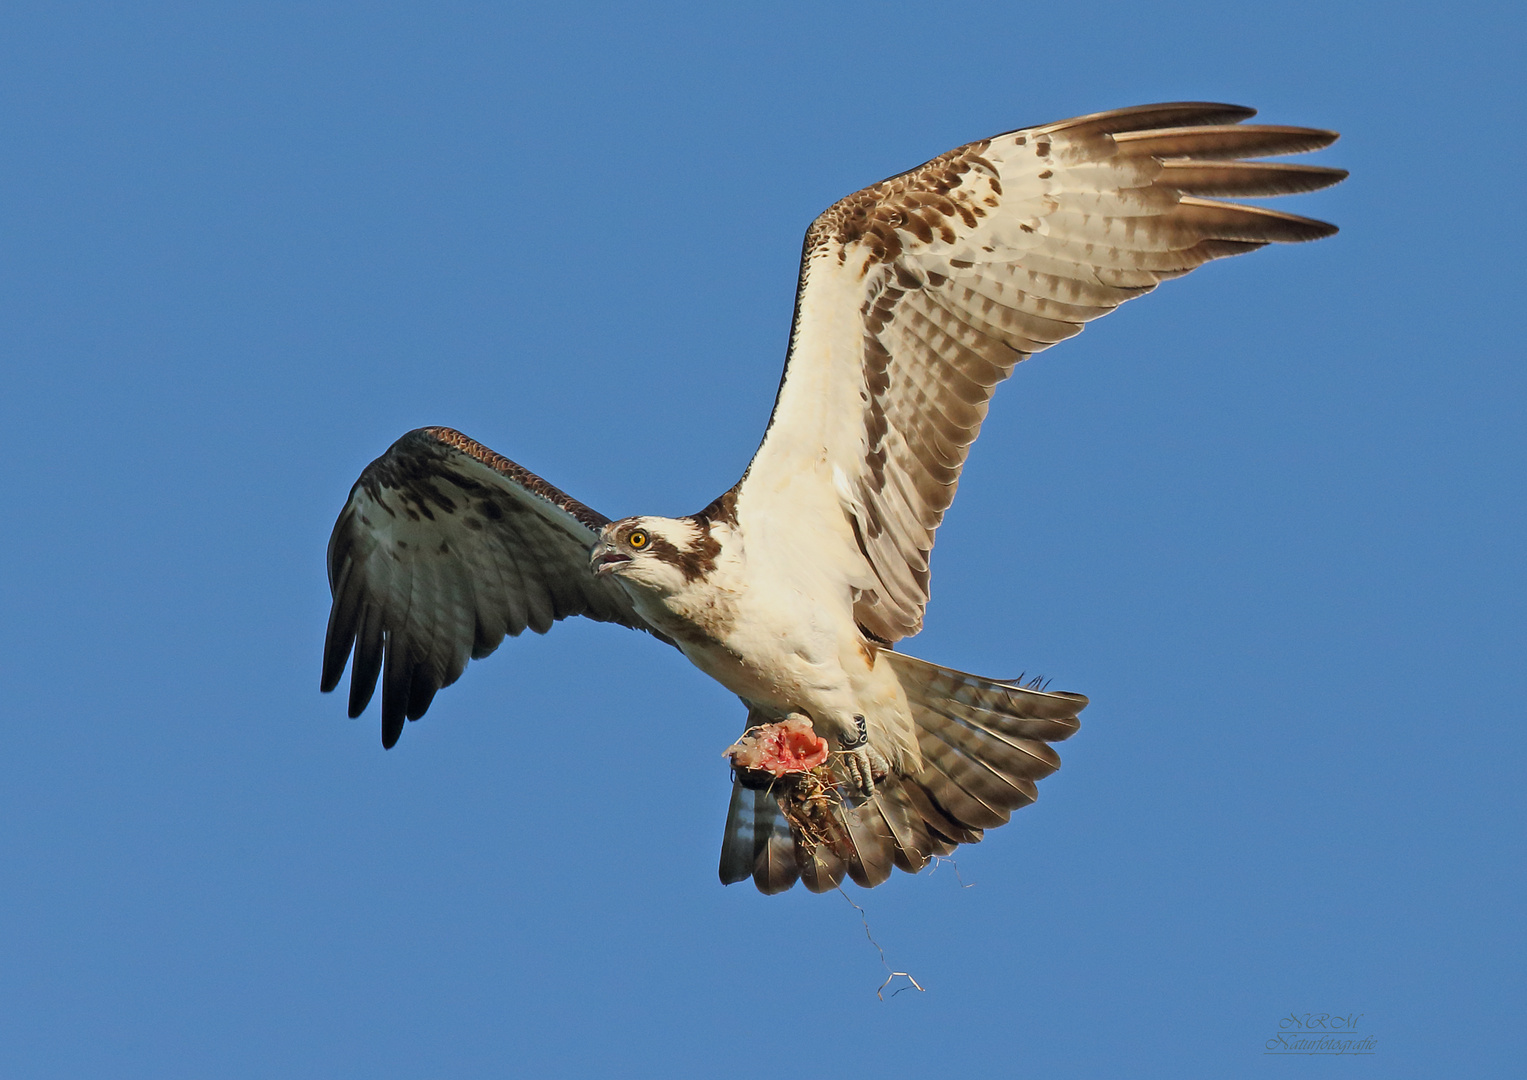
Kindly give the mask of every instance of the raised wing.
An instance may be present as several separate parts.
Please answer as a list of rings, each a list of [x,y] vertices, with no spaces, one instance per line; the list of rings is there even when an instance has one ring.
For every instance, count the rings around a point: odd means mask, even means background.
[[[363,471],[336,523],[328,548],[328,570],[333,601],[326,639],[321,689],[334,690],[354,647],[348,715],[361,715],[382,676],[382,742],[389,749],[398,739],[405,721],[422,717],[438,690],[459,678],[469,658],[485,658],[508,635],[549,630],[553,622],[575,614],[650,631],[617,584],[593,576],[587,560],[601,528],[609,520],[524,469],[454,430],[436,427],[410,431]]]
[[[839,201],[813,222],[805,241],[790,352],[769,429],[736,494],[736,515],[754,547],[811,536],[814,556],[848,569],[856,620],[887,643],[919,631],[928,596],[929,554],[995,387],[1024,358],[1079,332],[1086,322],[1212,259],[1250,251],[1271,242],[1312,240],[1336,232],[1331,224],[1204,196],[1257,196],[1316,190],[1345,178],[1343,170],[1242,159],[1315,150],[1338,138],[1332,131],[1238,124],[1255,111],[1227,104],[1178,103],[1119,110],[1018,131],[967,145]],[[817,538],[825,531],[843,551],[824,553]]]

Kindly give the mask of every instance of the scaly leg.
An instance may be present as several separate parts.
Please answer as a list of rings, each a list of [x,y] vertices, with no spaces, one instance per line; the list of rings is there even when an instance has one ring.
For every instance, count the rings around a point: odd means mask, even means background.
[[[841,776],[862,800],[874,796],[877,771],[882,777],[888,771],[889,763],[870,747],[866,721],[863,715],[853,715],[852,720],[854,727],[853,734],[847,737],[840,736],[838,761]]]

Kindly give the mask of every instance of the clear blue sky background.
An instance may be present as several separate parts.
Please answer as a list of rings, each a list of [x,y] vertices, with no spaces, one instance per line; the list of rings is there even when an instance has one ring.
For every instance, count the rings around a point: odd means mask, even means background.
[[[1525,38],[1518,4],[798,4],[726,13],[717,5],[13,3],[0,12],[0,356],[5,506],[0,533],[0,1075],[18,1078],[932,1075],[1133,1077],[1520,1076],[1523,995],[1524,369],[1520,332]],[[617,628],[583,623],[505,643],[383,753],[376,709],[354,722],[316,686],[328,602],[323,545],[353,478],[401,432],[427,423],[457,426],[612,515],[694,511],[737,478],[759,437],[779,375],[802,230],[833,199],[974,137],[1108,107],[1200,97],[1254,105],[1268,122],[1336,127],[1345,138],[1316,160],[1353,170],[1342,187],[1278,204],[1341,224],[1336,239],[1209,265],[1023,366],[999,395],[939,544],[927,630],[908,651],[982,673],[1041,672],[1093,701],[1039,803],[959,857],[959,867],[855,891],[890,962],[928,988],[877,1000],[885,969],[844,897],[721,888],[714,873],[740,706],[667,647]],[[1379,1052],[1347,1062],[1262,1056],[1281,1016],[1356,1012]]]

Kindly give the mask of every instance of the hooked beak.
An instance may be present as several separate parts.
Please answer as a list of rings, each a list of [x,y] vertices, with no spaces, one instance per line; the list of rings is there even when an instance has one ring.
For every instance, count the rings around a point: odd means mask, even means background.
[[[590,556],[590,566],[596,576],[602,576],[610,572],[615,568],[631,561],[631,557],[616,550],[602,540],[594,546]]]

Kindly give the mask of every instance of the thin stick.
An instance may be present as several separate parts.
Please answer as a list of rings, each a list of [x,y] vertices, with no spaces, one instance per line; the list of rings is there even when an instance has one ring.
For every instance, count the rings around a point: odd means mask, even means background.
[[[883,991],[898,976],[906,978],[913,988],[921,992],[927,992],[911,974],[903,971],[893,971],[887,962],[883,949],[874,938],[871,932],[864,909],[850,898],[840,885],[835,888],[854,909],[858,911],[868,940],[876,949],[883,967],[888,973],[888,977],[877,989],[877,998],[884,1001]],[[892,998],[908,988],[904,986],[893,991]]]
[[[977,882],[965,883],[960,872],[957,861],[953,857],[934,855],[929,859],[932,865],[929,871],[930,878],[945,861],[953,867],[955,875],[962,889],[967,889],[975,886]]]

